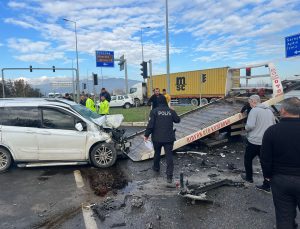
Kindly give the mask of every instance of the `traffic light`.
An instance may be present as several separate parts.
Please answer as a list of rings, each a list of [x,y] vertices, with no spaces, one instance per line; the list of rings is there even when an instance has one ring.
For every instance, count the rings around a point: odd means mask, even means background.
[[[55,72],[55,66],[52,66],[53,72]]]
[[[120,58],[120,60],[118,64],[120,67],[120,71],[124,70],[125,60],[124,56],[123,54]]]
[[[251,76],[251,68],[246,68],[246,76]]]
[[[142,75],[144,79],[148,78],[147,64],[148,63],[144,61],[140,64],[142,67],[140,70],[142,71],[141,75]]]
[[[98,75],[93,73],[93,79],[94,85],[98,85]]]
[[[30,72],[32,72],[32,65],[29,66]]]
[[[205,83],[207,79],[206,80],[207,75],[206,74],[202,74],[202,83]]]

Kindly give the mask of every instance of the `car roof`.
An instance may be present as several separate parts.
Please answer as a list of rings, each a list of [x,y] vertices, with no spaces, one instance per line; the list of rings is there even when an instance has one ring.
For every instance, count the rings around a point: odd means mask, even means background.
[[[72,101],[64,99],[54,98],[7,98],[3,99],[0,99],[0,107],[7,106],[46,106],[51,105],[65,107],[69,107],[72,105],[76,105],[76,103]]]

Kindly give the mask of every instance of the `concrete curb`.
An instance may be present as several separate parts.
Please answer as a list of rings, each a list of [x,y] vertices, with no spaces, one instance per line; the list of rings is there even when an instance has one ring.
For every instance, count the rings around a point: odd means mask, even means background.
[[[147,126],[148,122],[122,122],[121,126],[126,126],[139,127],[143,127]]]

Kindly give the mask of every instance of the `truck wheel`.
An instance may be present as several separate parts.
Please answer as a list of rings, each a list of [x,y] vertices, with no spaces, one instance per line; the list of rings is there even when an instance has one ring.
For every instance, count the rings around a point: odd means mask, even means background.
[[[198,100],[195,98],[194,97],[191,101],[191,105],[194,106],[198,106],[199,104]]]
[[[134,106],[138,107],[142,104],[141,103],[139,99],[135,99],[134,102]]]
[[[94,148],[91,153],[90,158],[94,166],[100,168],[106,168],[111,166],[115,164],[117,158],[117,154],[115,149],[113,146],[113,145],[106,143],[101,143],[94,147]]]
[[[129,109],[131,107],[130,103],[125,103],[124,108]]]
[[[8,170],[12,163],[12,158],[10,152],[3,148],[0,148],[0,173],[6,172]]]
[[[202,106],[208,104],[208,100],[206,98],[202,98],[201,100],[201,104]]]
[[[210,101],[210,103],[212,103],[216,101],[218,99],[216,98],[212,98]]]

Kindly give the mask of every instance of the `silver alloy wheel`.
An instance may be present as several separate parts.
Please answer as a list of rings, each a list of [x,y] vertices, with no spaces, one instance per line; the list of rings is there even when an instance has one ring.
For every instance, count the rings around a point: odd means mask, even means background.
[[[0,169],[2,169],[6,167],[9,161],[9,159],[7,155],[3,152],[0,151]]]
[[[99,147],[96,151],[94,156],[95,160],[97,163],[97,164],[102,165],[106,165],[110,163],[113,159],[113,154],[112,150],[111,150],[108,148],[104,146],[100,146],[102,147]]]

